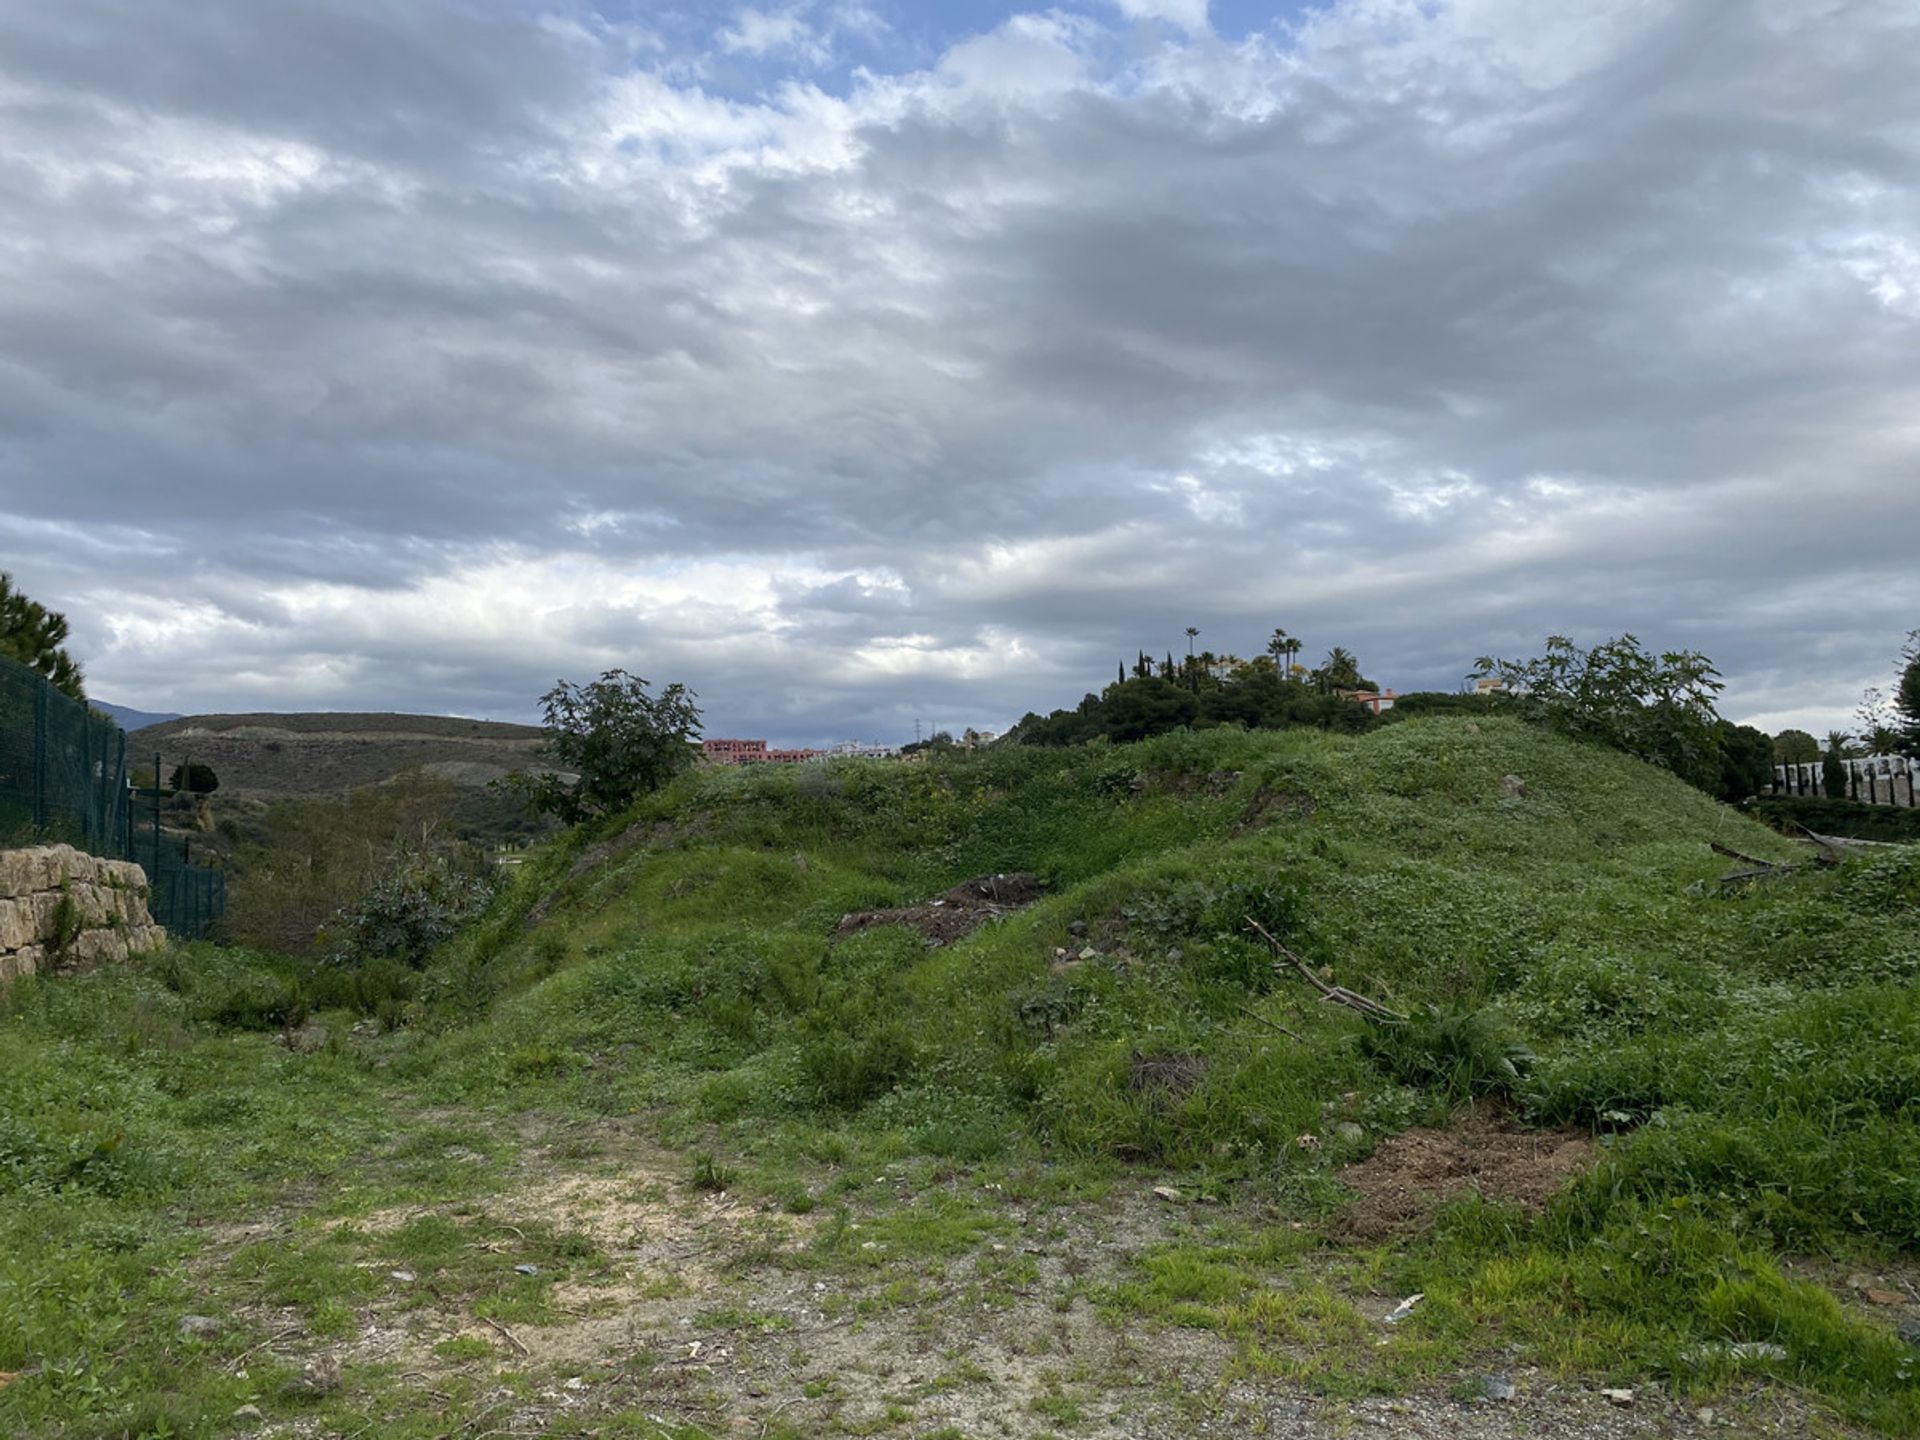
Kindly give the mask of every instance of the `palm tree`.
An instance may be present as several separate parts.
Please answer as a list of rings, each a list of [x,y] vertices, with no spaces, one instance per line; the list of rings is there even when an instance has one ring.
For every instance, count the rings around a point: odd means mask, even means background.
[[[1288,652],[1289,638],[1285,629],[1276,627],[1266,649],[1273,656],[1277,677],[1285,679],[1283,656]]]
[[[1335,646],[1328,654],[1318,672],[1320,679],[1320,688],[1327,691],[1358,688],[1360,679],[1356,657],[1343,647]]]

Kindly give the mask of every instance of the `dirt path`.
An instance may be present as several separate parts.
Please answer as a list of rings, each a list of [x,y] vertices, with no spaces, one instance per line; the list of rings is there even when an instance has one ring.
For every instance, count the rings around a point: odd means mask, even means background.
[[[448,1436],[680,1436],[1125,1437],[1386,1435],[1412,1437],[1833,1435],[1794,1401],[1766,1391],[1701,1410],[1642,1386],[1625,1407],[1586,1384],[1519,1367],[1467,1371],[1448,1384],[1391,1397],[1339,1398],[1340,1385],[1297,1380],[1254,1363],[1236,1337],[1140,1314],[1117,1302],[1155,1248],[1267,1223],[1260,1214],[1161,1198],[1149,1184],[1129,1183],[1100,1196],[1062,1199],[906,1168],[798,1214],[692,1182],[694,1159],[659,1148],[629,1127],[603,1122],[521,1147],[485,1196],[404,1206],[317,1224],[296,1209],[219,1236],[201,1271],[265,1340],[247,1364],[279,1367],[322,1397],[318,1414],[241,1425],[236,1433],[343,1437],[380,1434],[434,1411]],[[359,1288],[335,1334],[314,1334],[313,1305],[270,1300],[249,1274],[319,1274],[330,1264]],[[1398,1296],[1358,1292],[1349,1298],[1370,1329],[1357,1343],[1382,1348],[1410,1342],[1386,1318]],[[1298,1260],[1301,1275],[1324,1271],[1315,1251]],[[1313,1339],[1295,1337],[1309,1368]]]

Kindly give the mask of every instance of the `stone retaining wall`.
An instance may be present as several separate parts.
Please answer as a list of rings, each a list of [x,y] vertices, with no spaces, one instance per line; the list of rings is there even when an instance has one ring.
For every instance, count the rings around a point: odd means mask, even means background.
[[[0,986],[23,974],[56,973],[102,962],[121,961],[164,944],[165,931],[153,922],[146,903],[147,883],[143,869],[136,863],[98,858],[64,845],[0,852]]]

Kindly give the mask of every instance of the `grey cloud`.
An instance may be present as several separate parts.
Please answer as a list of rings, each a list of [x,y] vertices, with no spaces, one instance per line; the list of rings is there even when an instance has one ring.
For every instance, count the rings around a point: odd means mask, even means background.
[[[156,537],[103,585],[85,553],[57,544],[9,563],[74,614],[102,686],[133,704],[227,705],[240,677],[302,664],[301,703],[526,711],[554,669],[633,651],[637,669],[695,680],[718,721],[811,740],[893,724],[925,707],[974,724],[1074,700],[1137,646],[1164,651],[1193,622],[1216,647],[1253,651],[1274,624],[1359,649],[1370,673],[1401,686],[1454,683],[1473,654],[1622,629],[1714,653],[1754,711],[1847,707],[1920,613],[1915,565],[1920,255],[1902,280],[1897,243],[1920,230],[1909,97],[1920,78],[1920,28],[1900,5],[1754,3],[1638,9],[1599,60],[1556,55],[1553,84],[1434,21],[1391,44],[1338,7],[1290,53],[1164,46],[1144,70],[1070,93],[1015,100],[907,77],[853,92],[844,121],[744,114],[690,94],[675,144],[609,145],[623,52],[505,10],[319,3],[168,12],[87,0],[63,7],[6,6],[0,49],[15,154],[0,166],[0,199],[22,240],[0,257],[0,514],[34,523],[108,516]],[[505,553],[631,568],[715,558],[777,572],[765,612],[737,617],[730,593],[684,604],[678,626],[613,603],[568,610],[524,645],[477,633],[374,641],[288,609],[285,586],[335,581],[405,598]],[[126,592],[207,603],[234,622],[163,659],[106,638]],[[960,659],[899,674],[844,663],[868,641],[909,633],[956,657],[1024,646],[970,680]],[[286,173],[248,180],[248,144],[313,149]],[[1022,573],[980,579],[992,546],[1044,544]],[[896,571],[901,593],[786,574]],[[197,160],[152,138],[191,125]],[[847,146],[844,165],[806,158],[811,143]],[[738,138],[780,119],[785,141]]]

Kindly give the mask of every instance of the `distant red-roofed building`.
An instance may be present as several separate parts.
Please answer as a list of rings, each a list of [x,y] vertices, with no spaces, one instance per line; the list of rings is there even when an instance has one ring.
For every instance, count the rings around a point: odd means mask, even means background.
[[[729,765],[762,761],[767,758],[767,742],[763,740],[719,739],[703,739],[702,744],[703,757],[711,763]]]

